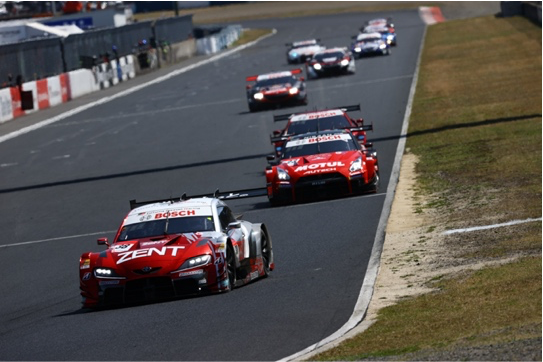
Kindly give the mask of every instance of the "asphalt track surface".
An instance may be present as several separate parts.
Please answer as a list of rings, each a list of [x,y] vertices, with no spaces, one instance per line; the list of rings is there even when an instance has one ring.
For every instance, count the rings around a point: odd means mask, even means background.
[[[0,143],[0,228],[2,235],[0,242],[0,360],[277,360],[293,354],[335,333],[350,317],[360,292],[384,202],[424,30],[424,26],[416,10],[376,13],[374,17],[393,16],[398,34],[398,45],[389,56],[357,60],[356,75],[308,81],[309,106],[249,113],[245,97],[245,76],[293,67],[286,64],[285,43],[315,37],[328,46],[346,46],[368,15],[358,13],[243,22],[244,27],[277,29],[277,33],[255,45],[123,97],[119,97],[49,125]],[[271,208],[265,197],[228,202],[249,221],[266,223],[272,236],[276,269],[270,277],[237,289],[231,293],[90,312],[80,308],[78,265],[81,252],[103,250],[95,241],[100,236],[111,237],[129,208],[128,199],[146,200],[214,191],[264,187],[265,156],[272,152],[268,134],[284,125],[273,121],[272,115],[307,109],[359,104],[363,111],[351,113],[375,124],[370,137],[378,151],[382,182],[379,194]],[[0,137],[20,127],[31,124],[165,74],[174,68],[138,78],[115,88],[1,125]]]

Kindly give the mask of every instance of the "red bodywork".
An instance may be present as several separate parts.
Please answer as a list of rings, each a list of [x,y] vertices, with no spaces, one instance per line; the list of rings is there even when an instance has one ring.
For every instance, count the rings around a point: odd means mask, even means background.
[[[110,246],[106,238],[98,238],[98,244],[107,245],[107,249],[100,252],[88,252],[81,255],[79,269],[80,288],[84,308],[89,308],[143,302],[183,296],[231,291],[234,287],[246,284],[257,278],[264,277],[274,268],[271,240],[264,225],[259,223],[258,231],[262,234],[255,236],[254,224],[241,220],[230,221],[224,233],[219,226],[204,232],[166,233],[164,226],[157,236],[136,238],[127,232],[139,233],[148,223],[158,220],[170,225],[183,218],[189,218],[197,212],[183,206],[191,200],[167,203],[160,203],[133,209],[124,220],[115,237],[115,242]],[[205,198],[192,204],[197,207],[205,203],[215,202]],[[261,253],[264,242],[268,254]],[[214,223],[213,217],[209,215],[209,222]],[[218,206],[225,208],[224,204]]]
[[[366,149],[362,145],[361,149],[317,154],[300,157],[282,159],[278,165],[267,167],[266,172],[268,197],[272,205],[293,203],[316,199],[345,196],[372,192],[376,192],[379,179],[377,157],[376,153]],[[351,172],[351,165],[361,158],[360,169]],[[285,171],[288,175],[288,179],[284,178]]]
[[[349,116],[347,111],[354,110],[360,110],[360,105],[355,105],[331,109],[328,109],[275,116],[273,120],[278,121],[288,119],[286,126],[280,130],[275,130],[270,138],[270,140],[274,147],[276,157],[280,158],[285,142],[289,137],[309,132],[322,131],[336,129],[350,129],[352,133],[361,145],[367,145],[368,141],[366,132],[373,129],[373,124],[364,125],[364,118],[354,119]],[[304,125],[301,130],[297,125],[300,123],[299,118],[303,118]]]

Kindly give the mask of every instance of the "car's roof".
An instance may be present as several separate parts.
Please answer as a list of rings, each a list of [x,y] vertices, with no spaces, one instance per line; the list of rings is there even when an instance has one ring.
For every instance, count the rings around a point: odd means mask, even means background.
[[[133,209],[126,217],[124,223],[125,225],[139,222],[151,220],[158,214],[175,211],[178,217],[187,216],[213,216],[213,208],[224,204],[222,201],[215,198],[201,197],[203,198],[197,198],[178,201],[169,201],[147,204]]]

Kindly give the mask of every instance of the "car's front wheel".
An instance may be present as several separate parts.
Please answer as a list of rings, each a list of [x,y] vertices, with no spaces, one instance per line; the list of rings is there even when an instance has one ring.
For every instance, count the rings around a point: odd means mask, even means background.
[[[227,270],[229,282],[229,286],[228,290],[231,291],[235,287],[237,280],[236,266],[235,259],[235,254],[232,246],[229,244],[227,248],[226,257]]]

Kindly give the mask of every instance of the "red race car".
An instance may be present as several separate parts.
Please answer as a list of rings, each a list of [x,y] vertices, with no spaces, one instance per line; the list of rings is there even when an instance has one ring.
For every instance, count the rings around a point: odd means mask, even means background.
[[[301,202],[309,200],[376,192],[379,184],[379,174],[377,154],[375,150],[366,148],[357,141],[349,130],[331,130],[322,132],[314,132],[295,136],[286,141],[281,159],[277,161],[271,156],[267,159],[273,163],[266,168],[267,193],[271,205],[277,205]]]
[[[124,219],[112,243],[105,238],[98,239],[98,245],[107,245],[107,249],[100,252],[86,252],[80,256],[79,275],[83,308],[90,308],[142,302],[181,296],[226,292],[259,278],[266,277],[274,267],[271,237],[265,224],[248,222],[235,217],[231,210],[222,199],[249,197],[245,194],[226,193],[209,197],[181,198],[143,202],[131,201],[131,210]]]
[[[360,105],[352,105],[329,109],[303,112],[299,113],[279,115],[274,116],[274,122],[288,120],[287,125],[281,130],[275,130],[270,138],[271,142],[274,146],[276,157],[280,158],[282,153],[284,143],[289,137],[300,134],[336,129],[349,129],[358,141],[367,147],[371,147],[367,140],[366,131],[373,130],[373,124],[365,125],[362,118],[358,119],[354,119],[349,116],[347,112],[356,111],[360,111]]]
[[[297,78],[295,75],[302,73],[302,69],[293,69],[295,70],[270,73],[260,75],[250,76],[246,78],[246,82],[255,82],[246,86],[249,111],[254,112],[261,109],[270,108],[274,108],[278,106],[307,104],[307,99],[306,86],[304,77]]]
[[[348,48],[340,47],[331,48],[315,53],[311,59],[306,62],[306,70],[308,79],[314,79],[326,76],[334,76],[346,74],[354,74],[356,71],[356,66],[353,54],[352,54]]]

